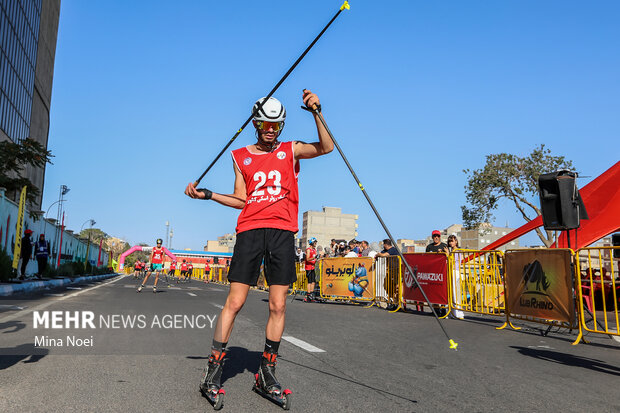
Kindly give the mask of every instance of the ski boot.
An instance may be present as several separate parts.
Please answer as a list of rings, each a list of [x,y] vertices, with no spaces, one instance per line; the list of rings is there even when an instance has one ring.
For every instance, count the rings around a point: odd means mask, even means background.
[[[155,285],[153,288],[153,293],[157,293],[157,288]]]
[[[281,386],[275,376],[275,370],[277,353],[272,353],[264,352],[259,369],[259,371],[255,376],[255,383],[252,389],[256,392],[267,399],[277,404],[285,410],[289,410],[291,406],[291,390],[289,389],[282,390]]]
[[[144,286],[145,285],[140,285],[137,290],[136,292],[139,293],[141,292]]]
[[[304,302],[311,303],[316,301],[313,293],[306,293],[304,300]]]
[[[204,368],[200,386],[200,391],[210,402],[215,410],[219,410],[223,407],[225,391],[221,387],[221,380],[223,361],[226,354],[224,351],[219,353],[213,353],[209,358],[208,365]]]

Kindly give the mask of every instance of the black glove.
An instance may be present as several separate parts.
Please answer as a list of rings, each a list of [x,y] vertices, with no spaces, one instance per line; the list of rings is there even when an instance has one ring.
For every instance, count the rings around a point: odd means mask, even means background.
[[[212,197],[213,192],[205,188],[198,188],[197,191],[205,194],[205,200],[210,200]]]

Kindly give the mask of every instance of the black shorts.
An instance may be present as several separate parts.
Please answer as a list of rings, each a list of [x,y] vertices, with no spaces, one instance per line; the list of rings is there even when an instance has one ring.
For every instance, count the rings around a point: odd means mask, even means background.
[[[294,238],[294,232],[270,228],[260,228],[242,232],[237,235],[235,246],[228,274],[228,280],[254,286],[256,285],[259,277],[261,264],[264,260],[265,279],[268,285],[289,285],[297,280],[295,264],[296,260]]]
[[[311,269],[313,270],[306,270],[306,273],[307,283],[314,283],[316,282],[316,278],[315,269]]]

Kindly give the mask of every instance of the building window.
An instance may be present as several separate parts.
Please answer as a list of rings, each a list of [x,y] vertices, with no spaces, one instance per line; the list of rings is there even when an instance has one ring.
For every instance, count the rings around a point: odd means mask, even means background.
[[[0,127],[13,142],[19,143],[30,136],[30,120],[34,87],[35,70],[40,18],[41,6],[41,0],[2,0],[0,6]]]

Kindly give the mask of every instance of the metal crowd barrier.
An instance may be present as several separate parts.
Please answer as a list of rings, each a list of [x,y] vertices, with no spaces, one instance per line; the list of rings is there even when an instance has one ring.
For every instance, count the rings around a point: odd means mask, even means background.
[[[583,338],[583,329],[591,333],[620,336],[620,316],[619,312],[620,288],[620,275],[619,270],[620,262],[615,263],[614,259],[620,261],[620,247],[592,247],[579,249],[575,253],[576,264],[575,285],[578,307],[578,313],[581,325],[579,335],[573,344],[578,344]],[[590,319],[586,322],[586,311]],[[618,257],[614,258],[614,250]]]
[[[451,308],[467,312],[495,316],[499,316],[505,312],[505,303],[504,294],[505,288],[503,274],[503,252],[494,250],[485,251],[473,250],[459,250],[451,252],[449,259],[449,272],[448,277]]]
[[[379,307],[382,302],[387,306],[396,306],[389,312],[396,312],[402,308],[402,263],[400,256],[389,256],[385,257],[377,257],[375,261],[375,284],[374,301]]]

